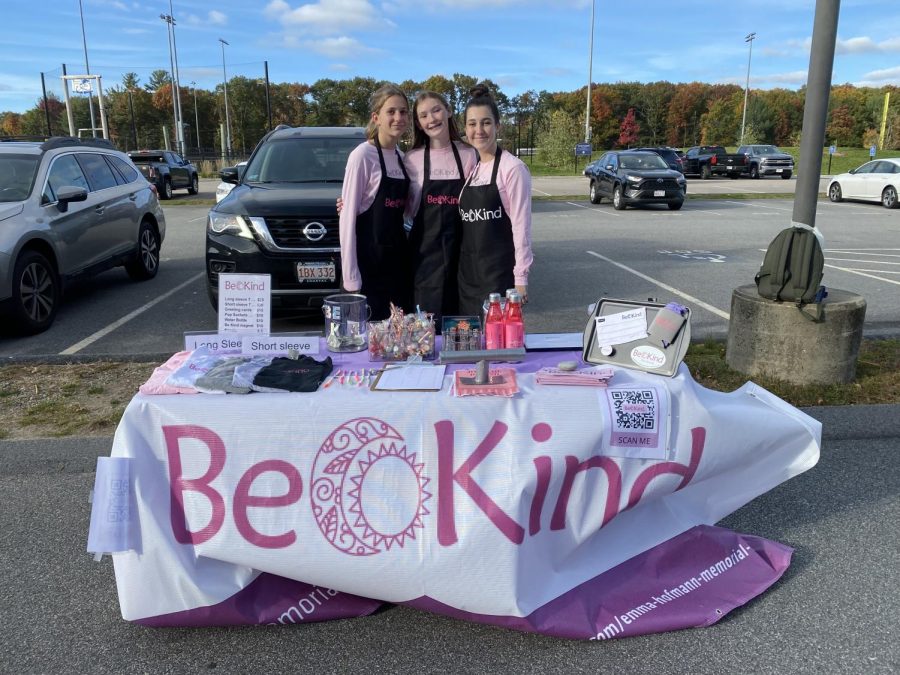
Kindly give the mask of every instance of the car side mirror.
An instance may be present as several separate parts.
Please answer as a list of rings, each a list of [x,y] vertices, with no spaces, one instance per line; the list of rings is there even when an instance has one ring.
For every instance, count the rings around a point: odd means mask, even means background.
[[[82,202],[86,200],[88,193],[86,189],[82,187],[72,186],[63,186],[56,192],[57,200],[57,209],[61,212],[67,212],[69,203],[74,202]]]
[[[857,171],[858,170],[854,168],[849,171],[850,174],[855,174]]]
[[[238,167],[227,167],[220,170],[219,175],[223,182],[236,185],[240,183],[240,172]]]
[[[611,164],[607,164],[605,168],[608,170],[614,170],[614,166]]]

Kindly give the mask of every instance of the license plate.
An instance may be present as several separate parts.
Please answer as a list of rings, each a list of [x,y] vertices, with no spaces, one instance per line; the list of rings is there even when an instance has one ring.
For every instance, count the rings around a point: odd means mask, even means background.
[[[665,190],[655,190],[654,193],[654,197],[664,197],[665,195]]]
[[[335,262],[298,262],[296,265],[297,277],[299,282],[334,282],[336,278]]]
[[[776,174],[777,173],[780,173],[784,170],[780,168],[776,168],[778,169],[775,169]]]

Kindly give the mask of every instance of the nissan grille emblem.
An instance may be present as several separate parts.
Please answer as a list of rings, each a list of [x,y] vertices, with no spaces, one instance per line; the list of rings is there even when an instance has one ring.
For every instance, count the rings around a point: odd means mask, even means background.
[[[662,183],[664,182],[662,178],[657,178],[657,183]]]
[[[315,242],[319,241],[326,235],[327,231],[324,225],[318,222],[312,222],[307,224],[302,231],[308,240]]]

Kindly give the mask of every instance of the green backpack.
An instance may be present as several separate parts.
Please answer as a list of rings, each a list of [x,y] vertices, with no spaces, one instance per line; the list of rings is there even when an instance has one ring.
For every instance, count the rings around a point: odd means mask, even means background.
[[[755,277],[759,293],[762,297],[780,302],[784,301],[795,302],[802,313],[807,317],[817,321],[821,320],[821,301],[826,296],[825,287],[821,285],[824,267],[824,257],[820,242],[813,228],[794,226],[780,231],[767,248],[761,268]],[[815,314],[811,316],[802,310],[805,304],[815,304]]]

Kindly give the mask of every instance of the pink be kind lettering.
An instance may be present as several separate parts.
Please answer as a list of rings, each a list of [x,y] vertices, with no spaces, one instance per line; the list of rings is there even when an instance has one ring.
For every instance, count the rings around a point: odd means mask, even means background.
[[[226,503],[221,493],[211,485],[226,466],[227,451],[223,440],[210,429],[195,425],[175,425],[162,427],[166,445],[171,491],[170,520],[174,538],[181,544],[201,544],[214,538],[225,523]],[[443,420],[434,424],[438,450],[438,477],[437,532],[439,545],[450,547],[458,541],[456,525],[456,487],[460,488],[492,524],[513,544],[523,544],[526,528],[502,509],[472,475],[476,469],[500,444],[509,429],[505,423],[496,420],[487,434],[456,469],[457,453],[453,421]],[[605,474],[608,484],[601,528],[619,513],[638,505],[654,479],[663,475],[680,476],[681,480],[674,491],[684,488],[692,481],[702,458],[706,434],[705,427],[691,429],[691,454],[687,465],[668,461],[651,465],[640,473],[632,484],[624,508],[621,504],[623,494],[622,475],[617,463],[609,457],[594,456],[583,460],[571,455],[563,457],[563,478],[550,521],[550,531],[565,530],[567,510],[574,482],[579,473],[600,468]],[[291,506],[299,502],[303,493],[303,481],[297,468],[287,460],[269,459],[253,465],[239,479],[232,499],[233,517],[237,531],[249,544],[268,549],[286,548],[296,542],[298,535],[292,530],[275,535],[261,534],[250,524],[248,508],[277,508]],[[554,458],[542,455],[533,458],[536,479],[529,511],[528,534],[533,537],[541,531],[542,516],[554,473]],[[181,439],[192,439],[204,443],[209,451],[209,465],[202,477],[189,479],[183,476]],[[185,492],[196,492],[209,500],[211,511],[209,522],[197,531],[188,530],[184,505]],[[254,481],[266,472],[282,473],[289,485],[283,495],[255,496],[250,493]],[[553,435],[551,425],[537,422],[532,428],[531,437],[537,443],[546,443]]]
[[[509,427],[497,420],[488,434],[461,465],[454,472],[454,424],[450,421],[442,421],[435,424],[439,456],[438,487],[438,541],[443,546],[451,546],[457,542],[454,489],[457,484],[502,534],[515,544],[523,544],[525,531],[523,526],[501,509],[474,479],[471,472],[499,445]],[[674,462],[663,462],[650,466],[639,474],[631,487],[626,505],[620,509],[622,493],[622,476],[618,465],[609,457],[594,456],[580,462],[576,456],[566,456],[564,477],[551,520],[551,530],[560,530],[566,527],[565,518],[572,487],[577,474],[597,467],[605,472],[608,483],[607,495],[601,527],[605,526],[615,515],[638,504],[654,478],[668,474],[683,477],[674,492],[688,485],[694,477],[703,453],[706,431],[702,426],[692,429],[691,455],[687,466]],[[533,458],[537,480],[529,515],[529,535],[536,535],[541,530],[541,516],[553,473],[553,459],[547,455]],[[547,442],[552,436],[552,428],[547,423],[538,423],[532,427],[532,438],[539,443]]]

